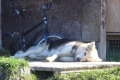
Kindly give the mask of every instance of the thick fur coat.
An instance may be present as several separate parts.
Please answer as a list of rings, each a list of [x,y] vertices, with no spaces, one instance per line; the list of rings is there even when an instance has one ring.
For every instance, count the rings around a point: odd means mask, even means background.
[[[63,62],[98,62],[103,61],[99,58],[97,50],[95,46],[95,42],[86,43],[77,41],[73,41],[66,39],[59,39],[61,40],[52,41],[47,44],[42,44],[38,46],[34,46],[30,48],[26,51],[25,52],[21,51],[19,51],[12,57],[17,58],[25,58],[34,59],[38,59],[43,61],[44,60],[48,62],[60,61]]]

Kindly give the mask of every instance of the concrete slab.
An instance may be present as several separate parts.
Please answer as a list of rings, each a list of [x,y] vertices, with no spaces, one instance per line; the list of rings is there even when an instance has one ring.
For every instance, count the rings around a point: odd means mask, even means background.
[[[120,66],[120,62],[42,62],[36,61],[38,62],[34,61],[30,61],[32,62],[29,62],[29,64],[31,68],[32,69],[36,71],[51,71],[56,72],[54,71],[62,73],[71,72],[80,72],[84,70],[100,69],[110,68],[111,67]]]

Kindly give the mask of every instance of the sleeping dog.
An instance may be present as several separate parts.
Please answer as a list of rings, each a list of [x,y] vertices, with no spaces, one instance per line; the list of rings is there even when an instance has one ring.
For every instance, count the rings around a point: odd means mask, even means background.
[[[59,39],[61,40],[51,41],[50,42],[46,44],[44,43],[38,46],[33,46],[26,51],[25,52],[21,51],[16,52],[16,54],[12,57],[17,58],[25,58],[34,59],[38,59],[42,60],[42,59],[48,62],[60,61],[63,62],[98,62],[103,61],[99,58],[97,50],[95,46],[95,42],[86,43],[77,41],[73,41],[68,39]]]

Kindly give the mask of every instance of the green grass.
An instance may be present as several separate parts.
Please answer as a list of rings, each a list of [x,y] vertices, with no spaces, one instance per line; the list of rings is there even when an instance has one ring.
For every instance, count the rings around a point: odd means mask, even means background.
[[[19,59],[11,58],[7,57],[9,58],[5,57],[0,57],[0,71],[4,71],[9,70],[14,71],[18,69],[18,67],[29,67],[28,63],[26,63],[28,62],[23,59]]]
[[[50,78],[47,80],[120,80],[120,67],[115,67],[117,68],[112,68],[108,69],[104,70],[106,69],[102,70],[97,70],[89,71],[78,73],[74,73],[62,74],[56,73]]]
[[[1,75],[0,73],[1,80],[17,80],[19,77],[19,80],[22,80],[20,79],[25,80],[36,80],[36,76],[35,75],[30,73],[31,74],[25,74],[27,75],[23,74],[25,75],[21,74],[21,70],[24,70],[22,71],[26,70],[27,67],[28,71],[30,71],[30,68],[27,61],[23,59],[18,59],[6,57],[0,57],[0,71]]]

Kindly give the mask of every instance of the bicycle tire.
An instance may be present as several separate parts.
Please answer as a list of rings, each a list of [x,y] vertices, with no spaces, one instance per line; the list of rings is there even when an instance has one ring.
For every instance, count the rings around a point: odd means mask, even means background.
[[[17,50],[16,43],[14,43],[14,39],[13,39],[11,34],[6,32],[4,33],[2,33],[2,47],[6,49],[7,50],[9,50],[10,54],[10,55],[14,55],[15,54]]]
[[[65,36],[61,34],[57,33],[49,33],[47,36],[48,40],[52,40],[61,39],[65,38]],[[41,45],[39,44],[46,42],[44,40],[44,36],[41,36],[40,39],[39,37],[35,43],[35,46]]]

